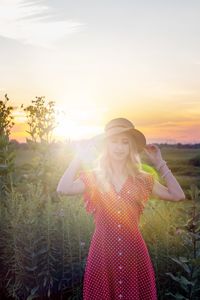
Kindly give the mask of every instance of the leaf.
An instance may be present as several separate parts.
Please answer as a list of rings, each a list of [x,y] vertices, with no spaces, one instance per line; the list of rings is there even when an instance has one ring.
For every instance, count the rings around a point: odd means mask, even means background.
[[[189,232],[187,233],[197,241],[199,241],[200,239],[200,234],[191,232]]]
[[[29,295],[26,300],[31,300],[36,298],[40,295],[34,294],[36,295]]]
[[[178,264],[189,274],[191,273],[191,271],[190,267],[186,264],[183,262],[188,262],[188,261],[187,259],[183,257],[178,259],[176,258],[170,257],[172,260]]]
[[[187,279],[186,277],[182,276],[178,277],[173,275],[172,273],[168,272],[169,273],[164,273],[169,276],[175,281],[178,283],[179,283],[180,287],[185,291],[188,292],[188,285],[190,285],[194,286],[194,282],[192,282],[188,280]]]
[[[50,288],[49,286],[48,290],[48,294],[47,292],[48,298],[50,298],[51,293]]]
[[[39,286],[34,287],[31,291],[31,295],[34,295],[35,293],[39,288]]]
[[[200,291],[200,287],[198,285],[195,289],[194,287],[194,292],[196,293]]]
[[[192,278],[194,279],[199,277],[200,275],[200,268],[197,268],[193,270]]]
[[[40,255],[45,253],[48,252],[48,247],[46,247],[42,249],[37,252],[36,251],[36,255]]]
[[[35,296],[33,295],[29,295],[26,300],[30,300],[34,299]]]
[[[31,267],[24,266],[26,267],[24,268],[28,271],[31,271],[32,272],[36,270],[37,268],[37,266]]]
[[[182,276],[180,278],[180,282],[184,284],[185,285],[189,285],[194,286],[195,283],[191,281],[189,281],[186,277]]]
[[[189,261],[186,257],[181,257],[180,255],[179,259],[181,262],[186,263]]]
[[[193,266],[199,267],[200,265],[200,257],[198,257],[194,259],[191,259],[191,262]]]
[[[45,287],[47,282],[47,277],[44,278],[43,286]]]
[[[170,293],[172,292],[169,292],[165,293],[165,295],[174,297],[175,299],[182,300],[189,300],[189,299],[178,293],[174,294]]]
[[[176,276],[175,276],[170,272],[169,272],[165,273],[165,274],[171,277],[174,281],[179,282],[180,282],[180,278]]]

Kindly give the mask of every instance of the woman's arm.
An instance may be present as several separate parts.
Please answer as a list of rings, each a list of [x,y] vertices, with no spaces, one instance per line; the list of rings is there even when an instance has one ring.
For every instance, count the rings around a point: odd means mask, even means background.
[[[159,148],[155,145],[148,145],[144,150],[145,152],[153,163],[155,167],[160,174],[163,179],[164,177],[167,187],[161,184],[156,180],[154,180],[154,184],[152,192],[153,196],[157,197],[163,200],[177,201],[185,199],[185,195],[180,185],[168,167],[166,163],[163,159]]]
[[[80,160],[78,156],[75,156],[62,176],[59,182],[56,190],[58,193],[71,195],[81,193],[84,191],[85,186],[82,180],[78,179],[74,180],[77,172],[80,166]]]
[[[185,195],[179,184],[171,172],[171,175],[168,175],[166,179],[166,183],[167,187],[161,184],[156,180],[154,180],[153,190],[152,191],[152,195],[159,198],[163,200],[178,201],[183,200],[185,199]]]
[[[83,193],[85,189],[85,186],[84,181],[78,178],[75,181],[75,178],[76,174],[82,163],[83,162],[87,162],[92,159],[93,159],[94,143],[95,142],[92,137],[92,139],[87,140],[79,143],[76,147],[76,152],[75,156],[62,176],[59,182],[56,190],[58,193],[71,195],[76,194]]]

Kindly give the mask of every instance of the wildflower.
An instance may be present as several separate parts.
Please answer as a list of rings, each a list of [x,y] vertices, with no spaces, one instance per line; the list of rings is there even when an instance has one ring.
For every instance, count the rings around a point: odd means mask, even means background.
[[[84,247],[85,245],[85,241],[81,241],[80,244],[81,247]]]
[[[176,228],[175,232],[178,236],[179,235],[182,233],[182,230],[179,228]]]
[[[58,214],[58,216],[63,217],[64,217],[64,210],[65,209],[61,208]]]

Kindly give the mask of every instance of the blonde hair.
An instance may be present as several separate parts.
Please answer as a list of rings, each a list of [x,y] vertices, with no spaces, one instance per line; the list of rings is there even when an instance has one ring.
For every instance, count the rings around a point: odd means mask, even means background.
[[[104,143],[102,152],[96,161],[96,165],[93,170],[95,171],[98,186],[102,191],[107,192],[109,191],[112,180],[113,172],[111,166],[110,158],[109,157],[107,148],[106,141]],[[137,150],[137,146],[135,141],[131,135],[127,133],[129,144],[129,154],[126,163],[125,167],[127,174],[128,175],[135,176],[135,175],[144,173],[144,171],[142,171],[141,165],[141,161],[140,156]]]

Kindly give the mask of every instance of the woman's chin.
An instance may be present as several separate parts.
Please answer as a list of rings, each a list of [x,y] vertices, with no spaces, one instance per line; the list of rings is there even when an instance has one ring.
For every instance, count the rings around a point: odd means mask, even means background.
[[[117,161],[122,161],[127,159],[128,158],[124,155],[113,155],[112,158]]]

